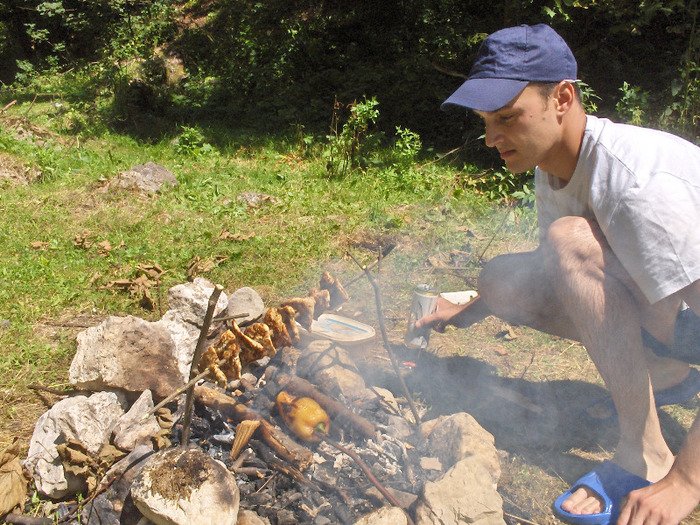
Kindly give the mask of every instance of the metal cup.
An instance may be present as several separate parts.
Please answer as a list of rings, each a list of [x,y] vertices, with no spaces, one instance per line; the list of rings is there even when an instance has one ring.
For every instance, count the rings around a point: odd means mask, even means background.
[[[418,284],[414,290],[413,299],[409,316],[408,327],[404,339],[407,345],[411,347],[423,349],[427,348],[431,330],[427,327],[416,328],[415,324],[417,320],[422,318],[435,312],[437,304],[438,293],[436,288],[426,284]]]

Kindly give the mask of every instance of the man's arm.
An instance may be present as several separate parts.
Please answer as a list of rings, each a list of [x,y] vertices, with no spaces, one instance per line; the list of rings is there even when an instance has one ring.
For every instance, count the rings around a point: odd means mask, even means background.
[[[461,328],[465,328],[484,319],[492,313],[478,295],[469,302],[462,305],[455,304],[441,297],[438,298],[436,312],[420,319],[416,323],[416,328],[429,327],[439,332],[444,331],[445,327],[450,324]]]

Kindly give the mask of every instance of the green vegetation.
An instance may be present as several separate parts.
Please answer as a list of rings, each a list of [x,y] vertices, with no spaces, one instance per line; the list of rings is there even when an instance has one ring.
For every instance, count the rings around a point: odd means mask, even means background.
[[[74,336],[50,327],[80,322],[95,324],[108,315],[131,314],[155,320],[167,309],[165,290],[192,277],[193,262],[203,262],[198,273],[232,291],[241,286],[253,286],[271,303],[291,294],[305,292],[317,281],[321,270],[342,260],[349,249],[362,260],[372,260],[386,240],[408,234],[421,248],[411,255],[396,255],[407,270],[422,266],[428,251],[455,245],[455,228],[485,217],[493,205],[466,183],[465,172],[440,162],[419,159],[420,137],[408,129],[398,129],[395,145],[379,146],[369,119],[361,134],[354,131],[348,144],[339,145],[299,133],[273,138],[229,134],[222,128],[181,125],[177,132],[151,144],[96,127],[95,138],[67,134],[65,108],[58,108],[54,98],[20,101],[4,112],[0,134],[0,169],[25,175],[30,184],[16,184],[0,177],[3,227],[0,231],[0,343],[4,350],[0,358],[0,391],[4,408],[0,417],[7,441],[18,420],[12,407],[21,402],[34,403],[25,385],[36,382],[48,385],[65,385],[68,367],[75,347]],[[145,196],[107,186],[118,173],[152,160],[175,173],[179,186],[157,195]],[[156,265],[162,269],[152,311],[145,309],[140,296],[109,285],[116,280],[137,278],[143,268]],[[329,167],[329,153],[339,147],[357,150],[342,174]],[[252,205],[239,197],[247,193],[262,193],[273,198]],[[348,129],[348,122],[338,122],[342,130]],[[349,263],[344,272],[357,271]],[[428,227],[413,231],[427,220]]]
[[[110,315],[132,314],[155,321],[167,307],[166,290],[199,274],[231,291],[241,286],[255,287],[268,304],[310,290],[322,270],[331,268],[344,280],[358,271],[346,253],[371,263],[383,247],[397,245],[381,272],[389,324],[401,331],[401,309],[409,305],[412,284],[428,281],[452,289],[473,288],[482,260],[501,252],[530,248],[537,237],[531,174],[513,175],[483,145],[481,124],[474,115],[440,113],[438,107],[464,77],[483,38],[492,31],[514,24],[548,22],[567,39],[578,59],[583,102],[589,112],[637,124],[670,130],[697,142],[700,135],[700,48],[697,1],[616,2],[612,0],[549,0],[353,2],[185,0],[11,0],[0,5],[0,301],[0,449],[19,435],[25,447],[37,416],[46,409],[28,385],[65,386],[78,332]],[[491,320],[478,330],[434,334],[435,353],[492,365],[499,375],[550,381],[579,379],[584,388],[600,381],[581,347],[520,329],[516,340],[497,339],[501,321]],[[528,457],[529,444],[511,452],[501,489],[540,523],[548,520],[551,495],[562,490],[560,457],[545,443],[552,464]],[[151,161],[173,171],[180,184],[161,194],[147,196],[107,187],[118,173]],[[150,302],[112,283],[141,276],[149,268],[162,268]],[[480,386],[458,384],[458,399],[476,398]],[[438,395],[421,395],[427,402],[449,401],[451,411],[457,406],[440,385]],[[371,298],[358,307],[371,320],[376,314]],[[267,194],[262,202],[246,201],[244,194]],[[507,443],[511,428],[498,437]]]

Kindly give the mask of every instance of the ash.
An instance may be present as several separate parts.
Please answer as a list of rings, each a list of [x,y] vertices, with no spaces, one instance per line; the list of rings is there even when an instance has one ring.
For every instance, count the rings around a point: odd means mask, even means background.
[[[314,444],[302,443],[313,451],[313,463],[304,471],[280,471],[279,465],[285,465],[263,441],[253,438],[237,459],[231,460],[231,449],[235,436],[236,423],[216,410],[197,403],[191,424],[190,445],[197,445],[212,458],[222,463],[236,474],[240,491],[241,509],[248,509],[269,520],[272,525],[304,524],[323,525],[333,523],[351,525],[364,515],[386,504],[386,500],[356,461],[333,445],[324,441]],[[391,415],[387,413],[377,399],[360,405],[353,411],[372,422],[379,429],[374,439],[351,437],[342,429],[336,429],[335,441],[344,448],[357,454],[379,483],[407,508],[416,500],[424,483],[435,479],[441,472],[423,470],[420,466],[420,457],[427,454],[417,435],[393,437]],[[275,408],[273,391],[258,377],[258,386],[237,397],[258,413],[281,428],[285,426]],[[173,444],[180,444],[181,426],[176,424],[172,436]],[[214,385],[206,384],[209,388],[218,389]]]

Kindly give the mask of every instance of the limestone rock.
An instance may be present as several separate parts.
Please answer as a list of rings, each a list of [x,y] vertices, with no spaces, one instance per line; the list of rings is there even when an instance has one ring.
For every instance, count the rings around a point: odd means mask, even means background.
[[[491,474],[491,485],[495,488],[501,473],[497,451],[494,445],[494,437],[482,427],[471,415],[461,412],[440,419],[433,429],[428,438],[428,446],[431,453],[439,458],[442,465],[448,468],[464,458],[471,457],[476,457],[483,462],[486,468]]]
[[[406,525],[408,522],[404,511],[396,507],[385,506],[364,516],[355,522],[354,525]]]
[[[473,525],[505,525],[502,509],[502,499],[491,483],[491,472],[476,455],[461,460],[443,476],[434,482],[426,483],[421,499],[416,508],[416,525],[461,525],[467,523]]]
[[[251,321],[263,315],[265,311],[265,305],[261,297],[254,289],[248,287],[244,287],[237,290],[232,294],[228,298],[227,316],[236,316],[244,313],[248,315],[244,317],[236,318],[236,322],[240,324],[247,321]]]
[[[271,525],[268,519],[260,516],[254,512],[250,510],[240,510],[238,516],[238,521],[237,525]]]
[[[70,383],[79,389],[96,391],[117,388],[134,393],[140,393],[147,389],[151,390],[156,398],[163,399],[185,383],[185,377],[181,374],[174,356],[174,344],[169,332],[162,326],[133,316],[121,317],[111,316],[100,325],[89,328],[77,336],[78,345],[76,354],[71,364],[69,376]]]
[[[203,278],[195,278],[193,282],[173,286],[168,290],[167,297],[169,309],[156,324],[166,329],[170,334],[174,344],[174,354],[178,368],[183,378],[189,378],[191,363],[204,319],[208,306],[208,301],[214,290],[214,284]],[[225,293],[221,293],[217,302],[214,315],[218,316],[225,311],[228,305],[228,299]]]
[[[198,449],[179,449],[170,449],[152,456],[132,484],[131,495],[137,507],[143,515],[157,525],[236,525],[239,508],[240,496],[234,475],[223,466]]]
[[[128,412],[121,417],[113,430],[113,444],[120,449],[127,451],[132,451],[140,444],[150,444],[150,438],[158,433],[162,429],[154,415],[142,420],[145,415],[154,407],[152,396],[150,390],[145,390],[137,400],[131,407]]]
[[[108,441],[113,426],[124,413],[125,400],[113,392],[100,392],[89,396],[78,396],[65,399],[58,402],[38,419],[30,444],[25,466],[32,474],[37,488],[41,493],[51,498],[60,498],[82,488],[82,484],[71,476],[66,476],[56,446],[73,439],[83,444],[90,453],[97,454],[102,446]]]
[[[152,162],[135,166],[127,171],[121,172],[109,182],[108,187],[110,189],[116,188],[131,189],[148,194],[155,194],[160,193],[165,187],[176,187],[178,184],[177,178],[167,169]]]
[[[332,395],[341,394],[350,399],[356,399],[366,395],[366,388],[364,380],[358,372],[357,368],[344,349],[331,341],[323,340],[314,340],[304,349],[297,363],[297,374],[302,377],[317,385],[324,391]]]

